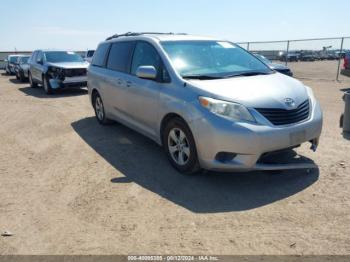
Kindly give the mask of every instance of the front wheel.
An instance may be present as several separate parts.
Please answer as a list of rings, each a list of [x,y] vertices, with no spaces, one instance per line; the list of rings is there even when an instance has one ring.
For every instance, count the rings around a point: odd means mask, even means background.
[[[43,75],[42,80],[43,86],[46,93],[47,94],[52,94],[53,92],[53,90],[50,83],[48,78],[44,76]]]
[[[198,160],[196,147],[194,139],[191,131],[185,122],[180,118],[175,118],[169,122],[165,128],[163,134],[163,145],[166,152],[169,160],[172,165],[180,172],[186,174],[194,174],[200,170],[200,166]]]
[[[34,82],[32,76],[30,72],[28,74],[30,86],[32,88],[36,88],[37,87],[37,83]]]
[[[19,71],[19,79],[21,82],[25,82],[25,78],[24,73],[23,71]]]

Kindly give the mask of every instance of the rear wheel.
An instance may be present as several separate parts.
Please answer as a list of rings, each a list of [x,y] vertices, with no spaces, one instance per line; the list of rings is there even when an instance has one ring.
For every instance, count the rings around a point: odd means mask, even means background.
[[[48,78],[47,77],[43,75],[42,77],[42,81],[44,89],[47,95],[48,94],[52,94],[53,92],[53,90],[50,83]]]
[[[28,74],[30,86],[32,88],[36,88],[37,87],[37,83],[34,82],[32,76],[30,72]]]
[[[16,79],[19,80],[20,78],[18,70],[16,73]]]
[[[164,130],[163,135],[163,145],[166,152],[169,160],[172,165],[180,172],[186,174],[194,174],[200,170],[200,166],[198,160],[196,147],[194,139],[191,131],[185,122],[180,118],[174,118],[167,124]]]

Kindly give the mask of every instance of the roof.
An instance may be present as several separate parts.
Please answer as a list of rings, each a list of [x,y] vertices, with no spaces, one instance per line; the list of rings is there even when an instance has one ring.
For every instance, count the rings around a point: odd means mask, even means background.
[[[188,41],[193,40],[191,41],[210,40],[216,40],[216,39],[208,37],[190,35],[181,33],[180,34],[170,33],[150,33],[146,32],[144,33],[130,33],[129,31],[129,33],[118,35],[117,34],[107,38],[106,41],[114,40],[119,39],[127,39],[134,40],[147,38],[151,38],[160,41]]]
[[[47,52],[74,52],[75,54],[75,51],[66,50],[60,49],[37,49],[32,52],[38,51]]]
[[[24,56],[28,56],[28,54],[11,54],[13,55],[8,55],[8,57],[15,57]]]

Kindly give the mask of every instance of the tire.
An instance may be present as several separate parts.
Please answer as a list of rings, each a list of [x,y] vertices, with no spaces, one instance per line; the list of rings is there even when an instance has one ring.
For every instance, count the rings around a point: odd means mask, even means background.
[[[42,77],[42,84],[45,91],[47,95],[53,94],[53,90],[50,83],[48,78],[44,75]]]
[[[20,78],[18,71],[17,73],[16,71],[16,79],[19,80]]]
[[[31,89],[32,88],[36,88],[37,87],[37,83],[36,83],[33,81],[31,73],[29,71],[28,76]]]
[[[96,92],[93,94],[93,98],[92,100],[93,106],[95,113],[96,118],[100,125],[107,125],[111,123],[112,121],[107,118],[106,116],[104,107],[102,99],[98,92]]]
[[[19,78],[20,82],[25,82],[26,78],[25,79],[24,72],[23,71],[19,71]]]
[[[163,146],[165,150],[169,160],[173,167],[181,173],[186,174],[193,174],[197,173],[200,169],[197,153],[196,145],[191,131],[187,124],[181,118],[177,117],[169,121],[165,128],[164,128],[162,136],[163,140]]]

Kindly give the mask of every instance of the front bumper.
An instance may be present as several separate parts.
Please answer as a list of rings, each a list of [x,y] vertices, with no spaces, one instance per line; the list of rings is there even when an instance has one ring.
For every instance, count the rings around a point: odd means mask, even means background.
[[[68,87],[86,87],[87,85],[87,76],[81,76],[77,77],[65,77],[65,79],[63,80],[55,79],[53,78],[49,80],[52,88],[55,89],[63,88]]]
[[[198,156],[201,167],[211,170],[226,171],[235,171],[270,170],[305,168],[314,168],[315,164],[310,163],[276,164],[264,164],[258,160],[266,153],[295,147],[305,142],[312,142],[314,151],[316,149],[322,128],[322,112],[318,103],[314,103],[312,109],[309,119],[303,122],[285,126],[261,125],[246,123],[241,123],[233,122],[209,113],[206,116],[191,122],[190,127],[195,138]],[[237,155],[232,159],[223,161],[217,158],[218,154],[223,152]]]

